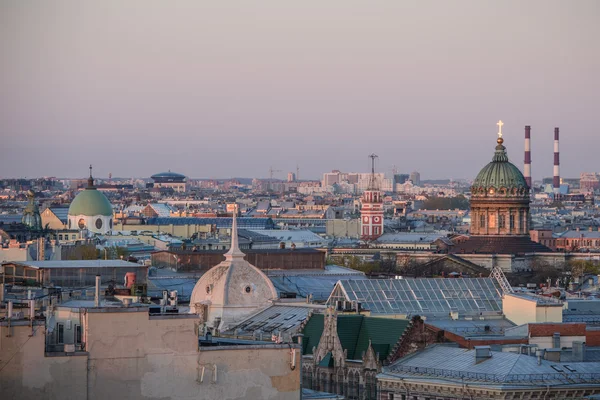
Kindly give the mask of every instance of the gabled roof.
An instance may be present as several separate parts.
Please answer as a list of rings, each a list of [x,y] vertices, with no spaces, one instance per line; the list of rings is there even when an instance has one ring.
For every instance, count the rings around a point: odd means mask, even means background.
[[[337,316],[337,333],[343,349],[347,351],[347,359],[361,359],[368,348],[370,342],[375,352],[379,354],[379,360],[382,361],[386,359],[410,323],[410,320],[371,317],[354,314],[341,314]],[[317,347],[321,338],[324,328],[324,314],[313,314],[304,328],[304,345],[303,354],[312,354],[312,348]]]

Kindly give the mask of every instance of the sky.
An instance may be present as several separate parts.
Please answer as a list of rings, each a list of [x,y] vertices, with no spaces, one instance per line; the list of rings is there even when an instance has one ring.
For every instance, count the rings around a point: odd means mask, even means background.
[[[394,165],[401,172],[420,171],[422,178],[472,178],[493,157],[498,120],[502,118],[505,143],[510,160],[522,169],[524,125],[532,125],[532,172],[535,180],[552,175],[553,127],[561,129],[561,171],[563,177],[577,177],[583,171],[600,171],[600,133],[597,120],[600,109],[600,1],[509,0],[435,1],[274,0],[254,1],[140,1],[128,0],[27,2],[20,0],[0,1],[0,177],[85,177],[91,162],[96,176],[145,177],[168,169],[196,178],[268,177],[270,167],[276,170],[273,177],[284,178],[299,165],[301,179],[318,178],[329,170],[369,171],[369,153],[378,154],[378,171],[390,173]]]

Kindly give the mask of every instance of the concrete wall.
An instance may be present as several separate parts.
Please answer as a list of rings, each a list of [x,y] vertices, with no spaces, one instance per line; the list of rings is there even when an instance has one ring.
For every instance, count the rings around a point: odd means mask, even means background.
[[[210,347],[198,352],[198,318],[188,315],[150,317],[146,308],[88,308],[83,314],[85,351],[67,357],[64,353],[45,354],[44,325],[35,325],[35,334],[30,337],[31,329],[25,320],[22,326],[12,326],[10,338],[5,322],[0,328],[0,396],[1,400],[22,399],[85,399],[94,400],[117,399],[243,399],[300,399],[300,362],[299,349],[296,350],[296,369],[290,369],[291,353],[288,344],[263,346],[249,345],[231,347]],[[201,382],[203,367],[205,374]]]
[[[32,330],[28,322],[22,321],[22,325],[14,326],[10,328],[10,337],[7,337],[9,329],[4,321],[0,327],[0,399],[5,400],[34,400],[47,399],[56,400],[71,399],[75,400],[86,399],[87,387],[87,353],[74,356],[45,357],[44,352],[45,341],[43,325],[34,325],[34,336],[29,336]]]
[[[300,390],[301,352],[299,348],[295,349],[296,366],[292,371],[290,362],[292,358],[291,351],[287,345],[272,345],[271,348],[248,346],[239,347],[233,346],[222,349],[213,347],[201,348],[198,360],[198,372],[200,377],[204,368],[204,381],[200,384],[204,398],[209,399],[300,399]],[[216,382],[214,380],[214,365],[217,367]]]

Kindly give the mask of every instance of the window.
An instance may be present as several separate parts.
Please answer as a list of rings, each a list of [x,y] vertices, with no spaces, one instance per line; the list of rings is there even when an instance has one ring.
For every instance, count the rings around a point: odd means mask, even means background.
[[[497,220],[496,219],[496,215],[494,214],[490,214],[488,218],[488,227],[491,228],[496,228],[496,224]]]
[[[510,217],[510,229],[514,229],[515,227],[515,218],[514,218],[515,216],[511,214]]]
[[[97,229],[101,229],[103,224],[102,220],[99,218],[97,218],[95,222],[95,225]]]
[[[500,215],[499,218],[499,228],[503,229],[504,227],[505,229],[505,217],[504,215]]]
[[[82,342],[82,334],[81,325],[75,325],[75,344],[81,344]]]
[[[485,215],[481,215],[480,218],[480,228],[485,228]]]
[[[72,236],[72,240],[75,240],[76,239],[76,235],[74,233]]]
[[[84,229],[85,227],[85,221],[82,217],[80,220],[79,218],[78,225],[79,229]]]
[[[58,344],[64,344],[64,324],[60,323],[57,323],[57,327],[56,342]]]
[[[27,278],[37,278],[37,271],[32,269],[26,269],[25,272]]]
[[[61,234],[59,234],[58,237],[59,240],[63,240],[63,235]]]

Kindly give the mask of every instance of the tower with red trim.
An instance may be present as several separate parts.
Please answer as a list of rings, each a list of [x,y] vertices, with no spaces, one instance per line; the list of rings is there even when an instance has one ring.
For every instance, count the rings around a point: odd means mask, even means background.
[[[363,192],[361,212],[361,240],[366,241],[372,241],[383,235],[383,219],[384,215],[383,204],[383,199],[382,192],[379,190],[378,183],[375,176],[375,159],[379,156],[372,154],[368,157],[371,158],[372,168],[368,189]]]

